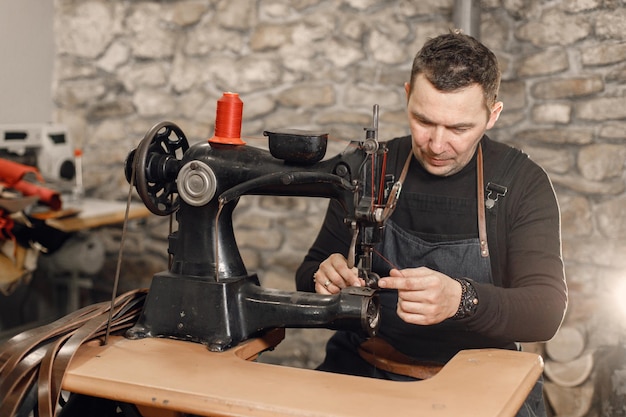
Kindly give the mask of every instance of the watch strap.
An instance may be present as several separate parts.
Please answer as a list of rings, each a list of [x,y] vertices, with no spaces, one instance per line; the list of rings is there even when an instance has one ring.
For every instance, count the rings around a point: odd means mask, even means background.
[[[478,295],[475,289],[469,280],[464,278],[454,278],[461,286],[462,292],[461,297],[457,311],[454,316],[450,319],[457,320],[472,316],[475,313],[479,303]]]

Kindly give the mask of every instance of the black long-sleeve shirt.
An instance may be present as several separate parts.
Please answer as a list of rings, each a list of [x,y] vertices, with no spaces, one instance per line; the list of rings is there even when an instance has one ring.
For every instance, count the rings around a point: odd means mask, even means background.
[[[567,303],[567,294],[561,250],[559,209],[551,183],[545,172],[529,158],[525,158],[516,176],[507,186],[507,193],[496,202],[502,205],[496,235],[487,237],[491,248],[495,245],[505,267],[503,271],[493,267],[497,261],[492,260],[492,275],[499,285],[474,283],[480,302],[475,315],[462,321],[468,331],[477,334],[494,347],[510,347],[513,342],[546,341],[555,334],[564,316]],[[414,160],[403,185],[398,205],[392,216],[393,222],[416,233],[427,242],[429,235],[445,235],[455,239],[478,236],[476,193],[476,155],[471,162],[458,173],[448,177],[433,176]],[[331,200],[322,229],[296,273],[297,290],[314,291],[312,276],[321,262],[333,253],[347,254],[352,234],[343,221],[346,214],[338,203]],[[452,216],[449,212],[444,215],[425,206],[418,214],[405,208],[402,200],[418,194],[444,197],[449,196],[464,202],[456,207]],[[484,158],[484,185],[496,176],[499,162],[508,150],[508,146],[491,140],[485,136],[481,142]],[[388,142],[389,152],[388,171],[398,178],[407,153],[411,151],[411,137],[403,137]]]

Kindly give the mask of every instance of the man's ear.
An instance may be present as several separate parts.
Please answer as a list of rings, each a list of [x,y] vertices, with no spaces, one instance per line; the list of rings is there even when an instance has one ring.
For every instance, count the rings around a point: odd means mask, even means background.
[[[410,84],[407,82],[405,82],[404,86],[406,95],[406,99],[408,103],[410,92]]]
[[[487,130],[492,128],[495,124],[499,117],[503,109],[503,102],[496,102],[492,108],[486,128]]]

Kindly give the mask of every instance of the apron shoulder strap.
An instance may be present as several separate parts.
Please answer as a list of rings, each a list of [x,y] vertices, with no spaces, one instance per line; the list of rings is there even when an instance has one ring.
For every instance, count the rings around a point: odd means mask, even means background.
[[[502,286],[502,279],[506,272],[506,253],[500,253],[501,243],[497,231],[506,228],[506,205],[501,201],[506,195],[523,162],[528,158],[528,155],[518,149],[510,147],[498,164],[493,176],[489,178],[485,188],[485,205],[487,221],[487,229],[488,241],[490,244],[489,250],[493,281],[496,286]]]

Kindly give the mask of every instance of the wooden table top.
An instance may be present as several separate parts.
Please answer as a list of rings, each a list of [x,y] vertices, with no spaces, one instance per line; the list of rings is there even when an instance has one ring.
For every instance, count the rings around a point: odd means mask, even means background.
[[[111,337],[106,347],[92,341],[80,347],[63,381],[63,390],[136,404],[154,412],[143,415],[178,416],[178,412],[206,416],[316,416],[357,417],[399,415],[456,417],[461,416],[499,417],[514,416],[544,369],[542,358],[534,353],[490,349],[460,351],[435,377],[424,381],[406,382],[386,381],[255,362],[256,354],[280,342],[283,336],[272,333],[263,338],[249,340],[225,352],[211,352],[202,344],[158,338],[131,340],[118,336]]]

